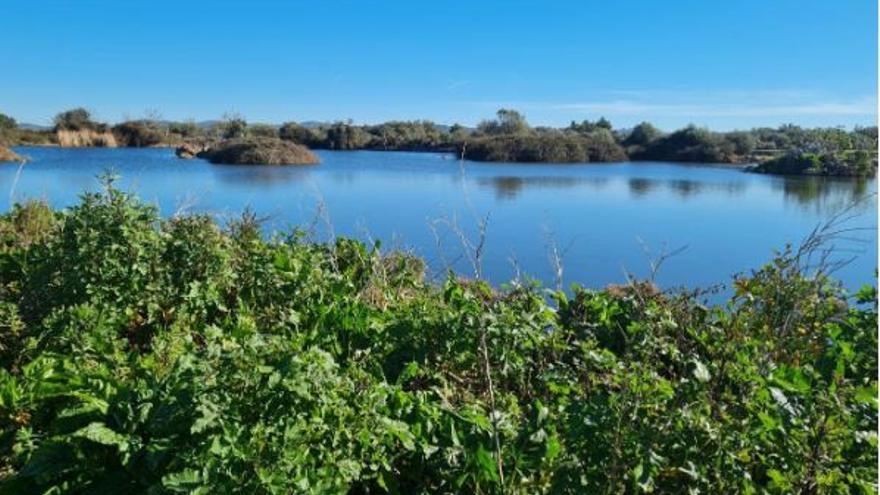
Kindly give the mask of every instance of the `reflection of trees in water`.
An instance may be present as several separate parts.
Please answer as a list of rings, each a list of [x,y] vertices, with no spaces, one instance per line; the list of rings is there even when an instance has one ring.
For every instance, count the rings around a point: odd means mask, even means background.
[[[801,177],[784,177],[773,183],[776,190],[781,189],[786,203],[796,205],[807,210],[812,210],[821,215],[832,214],[851,205],[855,205],[856,211],[861,214],[874,207],[874,201],[862,201],[876,191],[876,180],[863,178],[840,178],[805,176]]]
[[[661,188],[666,188],[682,198],[686,198],[707,192],[715,193],[722,192],[731,195],[736,195],[741,194],[746,190],[746,183],[736,181],[726,182],[710,182],[680,179],[669,180],[665,179],[661,180],[645,178],[631,178],[628,183],[631,195],[637,198],[643,197]]]
[[[552,176],[534,177],[501,176],[477,178],[477,182],[480,186],[494,188],[497,199],[514,200],[524,188],[550,189],[557,188],[570,188],[578,186],[585,186],[597,189],[602,188],[609,182],[609,178],[561,177]]]
[[[594,189],[600,189],[605,187],[611,182],[611,178],[605,177],[572,177],[550,176],[531,177],[511,176],[497,176],[495,177],[481,177],[476,180],[481,186],[492,187],[499,199],[513,200],[526,188],[548,189],[559,188],[588,187]],[[726,182],[709,182],[681,179],[655,179],[640,177],[628,178],[628,186],[633,197],[644,197],[660,189],[669,190],[681,197],[688,197],[707,192],[715,193],[722,192],[731,195],[743,193],[747,187],[745,183],[736,181]]]
[[[234,185],[253,186],[268,186],[283,185],[304,180],[310,173],[309,166],[294,165],[286,166],[278,166],[270,165],[260,166],[250,165],[246,166],[232,165],[215,165],[217,169],[216,177],[221,182]]]
[[[658,186],[658,181],[644,178],[631,178],[628,183],[631,194],[635,197],[642,197],[647,195]]]

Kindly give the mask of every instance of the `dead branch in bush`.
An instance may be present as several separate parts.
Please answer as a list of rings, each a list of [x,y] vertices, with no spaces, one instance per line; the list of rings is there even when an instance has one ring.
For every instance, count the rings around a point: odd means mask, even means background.
[[[19,165],[10,188],[9,199],[9,207],[12,208],[15,203],[15,190],[20,179],[24,166],[28,160],[26,157],[22,157],[19,161]]]
[[[842,247],[838,244],[842,242],[865,246],[870,240],[856,234],[875,231],[876,228],[852,226],[847,226],[860,216],[856,211],[859,205],[870,198],[876,197],[876,193],[856,200],[832,215],[825,221],[818,224],[811,231],[800,243],[792,256],[798,271],[803,274],[813,271],[816,277],[831,274],[846,266],[863,253],[865,249],[854,249]],[[853,255],[840,259],[833,259],[836,254],[848,253]]]
[[[478,221],[478,231],[476,240],[471,239],[459,224],[455,214],[451,219],[446,217],[435,220],[433,223],[436,239],[436,225],[445,225],[458,239],[463,249],[463,255],[467,257],[472,267],[475,279],[481,279],[483,274],[482,270],[489,216],[488,215]]]
[[[564,249],[560,250],[554,231],[545,223],[544,228],[545,246],[550,264],[553,269],[555,286],[557,290],[563,290],[564,284],[564,258],[574,245],[574,238],[569,242]]]

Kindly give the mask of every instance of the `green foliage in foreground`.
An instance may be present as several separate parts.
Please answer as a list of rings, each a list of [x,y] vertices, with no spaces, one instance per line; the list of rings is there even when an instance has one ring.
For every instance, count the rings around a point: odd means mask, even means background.
[[[483,283],[450,278],[440,286],[423,283],[421,260],[343,239],[326,244],[306,242],[301,233],[264,240],[250,214],[222,229],[203,215],[161,219],[154,208],[110,187],[105,193],[84,195],[80,204],[60,213],[36,202],[18,206],[0,220],[0,493],[640,493],[874,493],[877,474],[877,305],[873,288],[850,298],[828,279],[803,277],[798,252],[785,252],[763,268],[736,281],[736,294],[725,307],[707,308],[688,295],[659,294],[644,283],[599,292],[575,287],[571,295],[544,292],[534,285],[515,285],[499,292]]]

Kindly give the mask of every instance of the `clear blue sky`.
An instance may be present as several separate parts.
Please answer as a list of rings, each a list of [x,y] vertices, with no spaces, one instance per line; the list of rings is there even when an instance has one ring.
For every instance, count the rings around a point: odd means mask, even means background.
[[[0,110],[24,122],[47,124],[57,111],[82,104],[106,122],[143,116],[147,109],[157,109],[165,119],[214,119],[228,111],[238,111],[253,122],[353,119],[358,122],[427,118],[443,123],[474,124],[503,106],[520,109],[532,124],[555,125],[604,115],[621,128],[647,119],[668,130],[690,123],[725,129],[794,122],[803,125],[874,125],[877,118],[877,0],[708,0],[436,1],[192,1],[4,0],[2,10],[3,75],[0,79]]]

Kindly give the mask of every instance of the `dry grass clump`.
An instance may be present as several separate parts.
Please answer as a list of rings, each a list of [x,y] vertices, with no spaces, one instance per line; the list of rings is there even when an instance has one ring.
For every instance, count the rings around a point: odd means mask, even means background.
[[[319,158],[306,147],[276,138],[240,138],[223,141],[205,151],[201,152],[198,156],[206,159],[213,163],[228,164],[267,165],[286,165],[315,164],[319,163]]]
[[[18,161],[22,160],[22,157],[13,151],[5,147],[0,146],[0,162],[5,162]]]
[[[113,134],[108,131],[98,131],[90,129],[69,130],[65,129],[57,129],[56,134],[58,144],[62,147],[117,147],[117,142]]]

